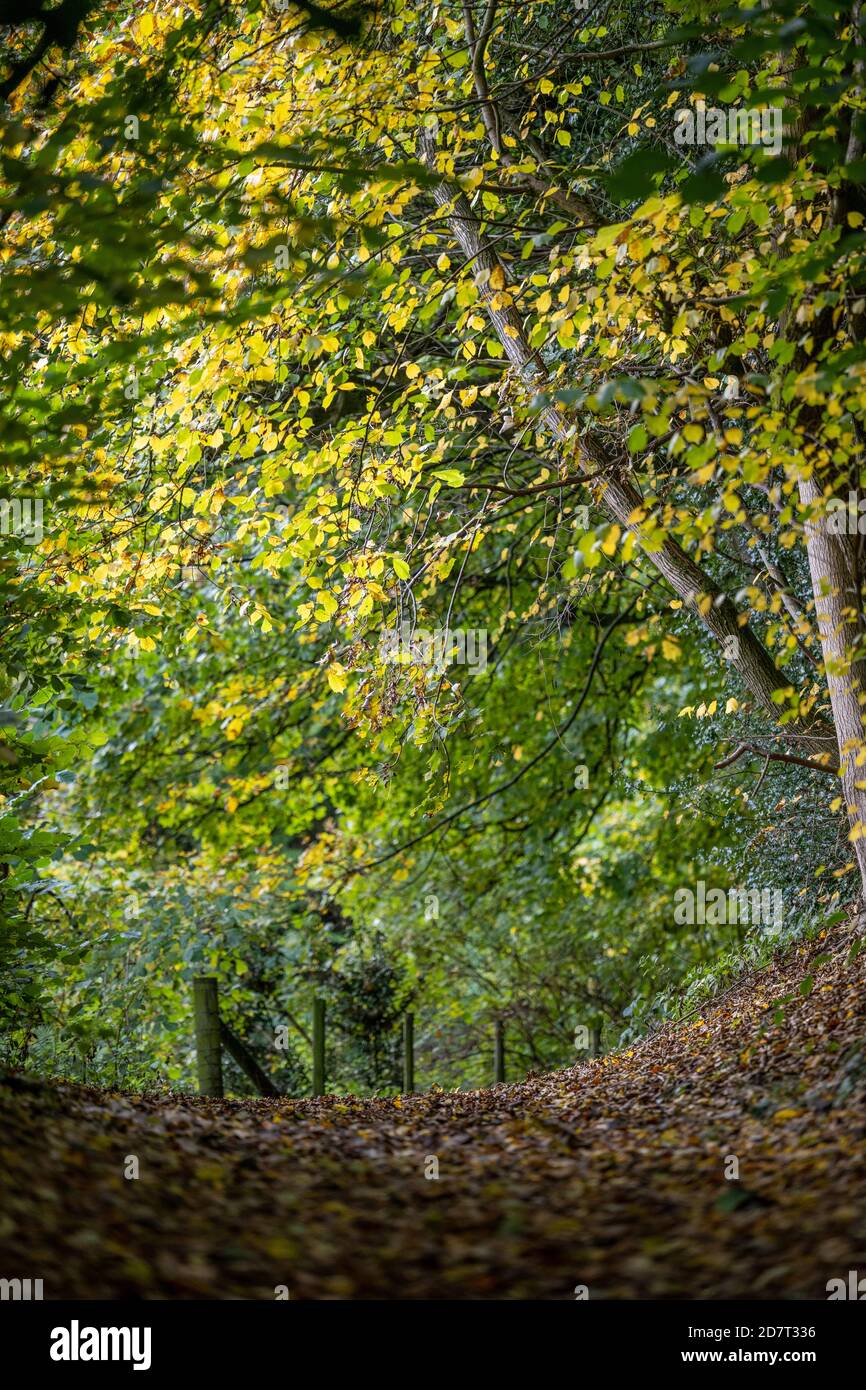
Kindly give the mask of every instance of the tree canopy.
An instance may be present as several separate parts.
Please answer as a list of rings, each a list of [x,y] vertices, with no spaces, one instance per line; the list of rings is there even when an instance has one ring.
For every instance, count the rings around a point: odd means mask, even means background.
[[[765,5],[499,0],[339,5],[65,2],[53,11],[22,3],[3,21],[0,144],[2,451],[0,818],[3,1048],[10,1059],[131,1085],[190,1082],[189,973],[218,974],[238,1030],[265,1045],[288,1028],[274,1069],[289,1092],[309,1084],[309,999],[323,992],[336,1020],[330,1072],[346,1090],[397,1085],[397,1019],[411,1005],[420,1018],[419,1069],[424,1084],[479,1084],[489,1064],[478,1047],[494,1017],[506,1018],[523,1068],[563,1064],[593,1031],[609,1046],[650,1026],[780,940],[736,923],[676,922],[674,893],[697,882],[783,893],[782,940],[813,929],[866,885],[863,406],[866,402],[863,27],[859,2],[769,0]]]

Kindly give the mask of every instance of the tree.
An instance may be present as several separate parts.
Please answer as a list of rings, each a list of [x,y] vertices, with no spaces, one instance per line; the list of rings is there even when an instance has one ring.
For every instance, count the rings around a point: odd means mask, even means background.
[[[640,801],[638,751],[659,798],[688,799],[679,776],[716,773],[727,816],[758,815],[760,845],[792,846],[783,827],[840,783],[847,860],[820,815],[813,870],[864,879],[862,435],[863,227],[860,8],[774,3],[749,16],[717,8],[570,10],[553,3],[490,3],[369,13],[362,34],[310,28],[304,10],[93,7],[56,59],[48,95],[36,65],[16,84],[2,134],[4,459],[7,500],[43,499],[48,519],[38,544],[18,536],[2,577],[4,611],[15,615],[4,652],[10,708],[31,722],[25,736],[54,741],[41,769],[8,762],[28,814],[101,856],[100,884],[134,846],[171,897],[177,857],[187,855],[197,910],[210,883],[220,882],[220,951],[254,899],[250,955],[268,954],[262,902],[276,902],[295,966],[319,967],[315,924],[336,905],[360,934],[378,930],[376,900],[389,902],[391,935],[410,934],[429,857],[448,851],[439,895],[472,916],[472,894],[452,883],[481,864],[492,894],[499,860],[526,882],[509,900],[505,930],[487,914],[467,955],[443,926],[450,952],[477,973],[467,1017],[505,993],[532,1046],[553,1047],[557,1024],[527,1016],[525,980],[547,980],[568,949],[526,950],[531,883],[564,933],[583,881],[599,883],[600,836],[613,835],[627,865],[640,829],[652,826],[663,885],[729,839],[697,826],[668,859],[665,815]],[[634,998],[637,972],[611,966],[579,912],[581,972],[598,980],[612,1019]],[[711,944],[666,944],[653,907],[645,945],[666,968],[690,969]],[[731,798],[748,760],[766,768],[754,797]],[[63,911],[44,893],[32,911],[63,937]],[[656,753],[650,710],[661,705],[668,750]],[[78,773],[74,793],[52,777],[65,765]],[[73,894],[68,859],[51,891]],[[514,959],[491,970],[514,929]],[[24,887],[50,882],[31,866]]]

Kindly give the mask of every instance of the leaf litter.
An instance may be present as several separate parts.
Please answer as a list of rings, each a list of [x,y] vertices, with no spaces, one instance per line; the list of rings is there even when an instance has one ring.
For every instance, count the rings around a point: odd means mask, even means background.
[[[826,1298],[826,1281],[866,1267],[866,959],[852,950],[851,923],[776,959],[696,1017],[665,1027],[631,1048],[554,1073],[472,1092],[433,1091],[395,1098],[217,1100],[185,1095],[128,1095],[10,1075],[0,1080],[0,1275],[43,1278],[45,1298],[273,1299],[283,1287],[291,1299],[571,1299],[585,1285],[590,1299]],[[138,1158],[139,1178],[124,1177],[130,1156]]]

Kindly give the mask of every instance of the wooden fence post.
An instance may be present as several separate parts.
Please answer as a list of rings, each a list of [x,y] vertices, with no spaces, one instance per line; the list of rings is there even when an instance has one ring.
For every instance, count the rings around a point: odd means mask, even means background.
[[[403,1018],[403,1093],[408,1094],[414,1093],[414,1014],[406,1013]]]
[[[313,1037],[312,1041],[313,1055],[312,1096],[323,1096],[325,1089],[325,1000],[316,997],[313,1004]]]
[[[221,1098],[223,1094],[223,1083],[221,1057],[221,1041],[218,996],[218,982],[216,977],[195,977],[193,981],[194,1013],[199,1091],[201,1095]]]
[[[497,1019],[495,1023],[494,1046],[494,1083],[505,1082],[505,1052],[504,1025],[502,1019]]]

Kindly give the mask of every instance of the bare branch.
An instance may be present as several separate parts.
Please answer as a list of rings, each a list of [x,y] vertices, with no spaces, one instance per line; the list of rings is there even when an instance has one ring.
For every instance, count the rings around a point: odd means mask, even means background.
[[[781,761],[800,765],[827,774],[836,775],[838,770],[832,763],[826,763],[792,754],[769,750],[749,742],[739,744],[734,752],[722,760],[714,764],[715,769],[722,769],[732,764],[747,752],[763,757],[768,761]]]

